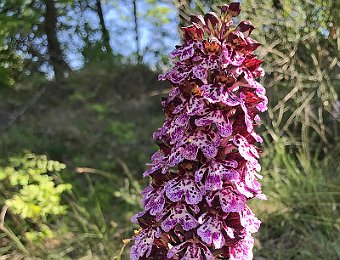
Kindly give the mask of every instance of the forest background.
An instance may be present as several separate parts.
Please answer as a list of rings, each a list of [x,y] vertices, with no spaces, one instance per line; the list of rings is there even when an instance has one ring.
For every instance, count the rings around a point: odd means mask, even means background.
[[[172,66],[166,55],[182,40],[178,28],[186,25],[190,14],[214,10],[221,1],[204,0],[1,0],[0,5],[0,254],[0,259],[128,259],[129,244],[126,239],[131,237],[136,226],[131,225],[129,218],[140,210],[140,192],[148,181],[141,178],[150,156],[157,148],[152,140],[152,132],[162,125],[164,120],[159,100],[169,92],[169,85],[157,81],[157,75]],[[340,100],[340,0],[243,0],[241,18],[251,20],[256,28],[252,36],[264,45],[256,52],[264,61],[265,77],[262,83],[267,88],[270,105],[261,127],[264,142],[262,156],[263,191],[268,195],[268,201],[252,201],[251,206],[263,222],[260,232],[256,235],[255,259],[340,259],[340,253],[340,163]]]

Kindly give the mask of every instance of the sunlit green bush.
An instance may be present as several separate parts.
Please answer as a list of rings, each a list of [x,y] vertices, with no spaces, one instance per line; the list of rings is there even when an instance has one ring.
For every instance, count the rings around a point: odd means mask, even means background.
[[[31,240],[41,239],[52,236],[52,232],[46,224],[51,217],[66,213],[67,207],[61,204],[61,194],[65,191],[72,189],[71,184],[55,183],[54,175],[65,169],[65,165],[56,161],[50,160],[44,155],[36,155],[26,151],[23,155],[11,157],[0,165],[0,180],[1,194],[0,201],[8,207],[10,213],[20,218],[23,223],[23,227],[26,239]]]

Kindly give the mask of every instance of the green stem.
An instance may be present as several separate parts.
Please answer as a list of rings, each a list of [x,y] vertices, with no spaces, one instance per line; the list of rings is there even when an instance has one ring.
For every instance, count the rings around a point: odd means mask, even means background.
[[[13,232],[12,230],[8,228],[4,225],[5,226],[1,226],[0,229],[2,231],[9,237],[24,254],[29,255],[29,253],[25,246],[24,246],[18,238]]]

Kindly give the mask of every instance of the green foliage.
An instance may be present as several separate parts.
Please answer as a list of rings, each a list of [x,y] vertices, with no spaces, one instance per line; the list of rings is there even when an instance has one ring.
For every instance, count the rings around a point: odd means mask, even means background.
[[[42,240],[50,239],[54,237],[53,231],[46,225],[42,224],[39,225],[39,230],[29,231],[28,231],[24,234],[28,241],[35,242],[44,241]]]
[[[50,237],[52,233],[47,225],[43,224],[51,217],[66,213],[66,206],[61,204],[61,194],[71,189],[71,184],[56,184],[54,178],[51,174],[55,174],[65,169],[65,165],[56,161],[50,160],[44,155],[39,156],[28,152],[26,152],[21,156],[10,157],[7,162],[2,164],[0,168],[0,176],[2,195],[0,200],[8,206],[11,213],[15,214],[23,220],[33,224],[39,226],[39,230],[35,230],[34,226],[28,228],[25,235],[28,240],[40,239]]]
[[[105,105],[98,103],[94,103],[96,104],[91,104],[89,105],[89,109],[94,111],[95,112],[99,115],[100,119],[104,119],[105,117],[105,115],[106,117],[108,113],[108,109]]]
[[[102,66],[91,64],[85,69],[71,75],[64,83],[62,88],[52,85],[45,96],[39,102],[39,106],[35,106],[4,134],[0,140],[0,149],[3,158],[17,153],[24,147],[37,152],[47,154],[52,158],[66,162],[69,169],[85,169],[61,175],[63,182],[72,184],[72,191],[64,194],[62,204],[68,207],[67,214],[58,220],[48,217],[46,224],[53,230],[54,237],[43,241],[40,236],[50,237],[40,227],[35,229],[36,241],[31,245],[39,248],[33,255],[44,258],[54,255],[77,259],[90,254],[106,259],[118,254],[122,244],[122,238],[130,238],[132,229],[130,219],[140,205],[140,189],[147,183],[141,183],[140,173],[144,171],[146,162],[154,149],[151,138],[152,131],[162,124],[161,108],[159,104],[159,96],[150,97],[149,93],[157,91],[163,86],[156,81],[157,74],[147,67],[126,64]],[[58,246],[52,249],[45,249],[44,243],[49,243],[49,240],[58,240]],[[15,235],[19,233],[14,224]],[[65,97],[64,91],[68,91],[69,95]]]
[[[2,13],[1,12],[0,17],[1,26],[0,31],[0,88],[8,87],[13,86],[22,71],[23,67],[23,63],[22,59],[15,50],[15,45],[9,39],[9,37],[16,28],[22,24],[20,20],[13,19],[13,17],[9,17]],[[0,11],[2,6],[0,4]]]
[[[126,123],[121,122],[117,121],[111,121],[108,129],[116,139],[118,143],[123,145],[129,143],[130,141],[130,143],[134,141],[136,137],[135,138],[134,124],[130,122]]]
[[[154,23],[155,23],[158,25],[162,25],[166,24],[170,22],[168,15],[171,10],[169,7],[160,5],[154,5],[157,3],[154,1],[150,1],[148,2],[153,5],[152,6],[149,10],[148,9],[145,15],[148,19],[155,19]]]
[[[39,18],[42,16],[38,6],[30,1],[19,0],[11,1],[4,0],[0,4],[0,21],[1,25],[0,32],[0,87],[12,86],[24,77],[23,72],[30,66],[35,63],[38,56],[39,51],[32,48],[30,41],[33,35],[38,38],[40,34],[37,30],[37,24],[39,24]],[[24,61],[29,57],[31,57],[29,65]],[[31,50],[30,55],[24,55],[29,49]]]
[[[21,73],[23,65],[22,60],[14,51],[9,48],[9,46],[0,46],[0,88],[13,86],[15,84],[16,80],[19,76],[18,74]],[[0,34],[0,41],[1,39],[1,32]]]
[[[263,173],[265,177],[263,183],[264,192],[268,195],[268,201],[254,202],[252,206],[259,214],[263,224],[258,235],[260,245],[258,247],[256,254],[265,258],[284,259],[336,259],[340,257],[338,235],[340,228],[340,215],[337,209],[340,196],[340,189],[333,183],[339,183],[340,169],[338,165],[332,161],[331,156],[320,161],[316,158],[311,158],[302,150],[295,154],[287,152],[288,139],[283,138],[275,144],[267,148],[266,155],[263,160]],[[336,149],[334,155],[339,154],[340,150]]]

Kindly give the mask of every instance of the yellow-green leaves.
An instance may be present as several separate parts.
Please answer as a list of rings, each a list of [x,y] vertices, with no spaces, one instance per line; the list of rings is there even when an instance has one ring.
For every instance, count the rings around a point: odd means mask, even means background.
[[[56,161],[48,160],[46,156],[40,156],[27,152],[23,155],[9,158],[6,166],[0,165],[0,172],[1,188],[6,190],[6,194],[1,199],[9,208],[11,212],[19,216],[24,220],[26,219],[38,225],[38,230],[27,230],[28,238],[40,237],[44,234],[50,234],[46,230],[48,227],[43,224],[49,216],[64,214],[67,208],[61,204],[61,194],[65,191],[69,190],[73,187],[69,184],[57,184],[53,176],[65,168],[65,165]],[[44,231],[40,227],[45,226]]]

